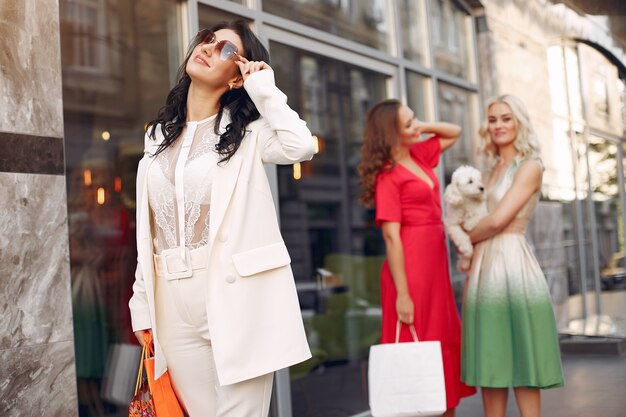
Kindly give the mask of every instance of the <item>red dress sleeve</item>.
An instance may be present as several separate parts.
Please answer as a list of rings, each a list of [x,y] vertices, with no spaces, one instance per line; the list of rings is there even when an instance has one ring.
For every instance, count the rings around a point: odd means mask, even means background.
[[[387,171],[385,172],[381,172],[377,177],[375,194],[376,216],[376,225],[380,227],[383,222],[401,222],[402,218],[399,186],[395,180],[392,171]]]
[[[420,142],[411,146],[410,151],[412,157],[421,161],[432,168],[436,167],[438,165],[441,152],[441,145],[438,136],[434,136],[430,138]]]

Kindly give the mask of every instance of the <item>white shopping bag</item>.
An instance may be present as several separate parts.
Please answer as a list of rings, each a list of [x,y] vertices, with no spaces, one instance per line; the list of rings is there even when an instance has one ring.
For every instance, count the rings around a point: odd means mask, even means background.
[[[403,343],[398,343],[401,323],[397,322],[396,343],[392,344],[371,345],[369,357],[369,401],[372,417],[381,417],[439,416],[446,411],[446,400],[444,374],[440,341],[419,342],[413,326],[409,326],[415,342]]]
[[[135,388],[142,349],[140,346],[131,344],[122,343],[111,345],[105,369],[105,373],[101,389],[101,397],[106,401],[118,405],[128,407]]]

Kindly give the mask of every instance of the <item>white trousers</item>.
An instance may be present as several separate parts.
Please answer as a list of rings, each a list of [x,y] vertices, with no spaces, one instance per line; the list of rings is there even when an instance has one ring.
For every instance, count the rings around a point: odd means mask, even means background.
[[[156,323],[159,339],[166,361],[175,392],[191,417],[268,417],[273,380],[273,373],[268,374],[227,386],[220,386],[217,377],[211,344],[206,313],[206,291],[209,277],[206,268],[194,270],[191,278],[168,280],[165,275],[157,274],[155,291],[156,305]]]

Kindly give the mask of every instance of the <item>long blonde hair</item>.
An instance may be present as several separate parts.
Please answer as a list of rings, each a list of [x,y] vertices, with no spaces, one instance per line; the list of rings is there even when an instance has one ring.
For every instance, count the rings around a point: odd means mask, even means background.
[[[499,156],[496,145],[494,145],[489,135],[488,126],[488,112],[490,107],[497,103],[504,103],[510,108],[515,122],[517,133],[514,143],[514,145],[521,159],[529,159],[540,158],[540,147],[537,135],[531,122],[527,108],[519,98],[506,94],[490,98],[486,104],[483,124],[479,130],[481,141],[479,152],[485,159],[486,164],[489,168],[496,162]]]

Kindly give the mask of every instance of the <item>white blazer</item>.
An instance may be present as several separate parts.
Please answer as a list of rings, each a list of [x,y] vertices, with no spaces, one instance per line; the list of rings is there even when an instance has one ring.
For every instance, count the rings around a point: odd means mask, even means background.
[[[281,236],[273,199],[263,163],[290,164],[311,159],[315,151],[314,142],[305,122],[286,103],[286,96],[275,86],[273,70],[264,70],[251,74],[243,85],[262,117],[247,126],[245,136],[239,148],[229,161],[218,165],[214,172],[210,206],[211,225],[208,248],[209,281],[206,305],[209,329],[218,378],[221,385],[232,384],[278,370],[306,360],[311,357],[304,329],[288,252]],[[153,243],[150,225],[147,189],[147,174],[155,152],[163,137],[157,128],[157,141],[152,141],[146,134],[144,156],[139,163],[137,177],[137,239],[138,261],[130,304],[133,331],[152,328],[155,347],[155,373],[157,377],[165,372],[167,365],[159,343],[159,332],[155,324]],[[224,129],[230,121],[225,113],[219,129]]]

